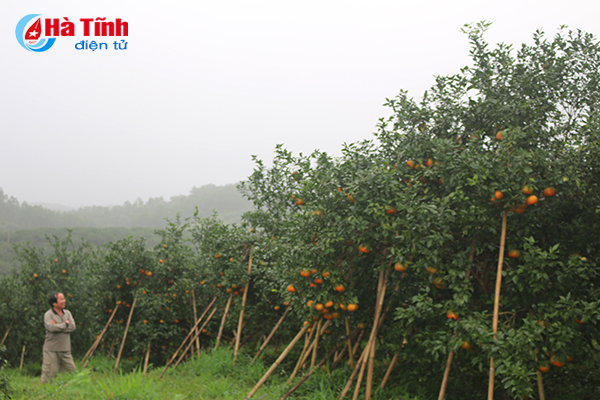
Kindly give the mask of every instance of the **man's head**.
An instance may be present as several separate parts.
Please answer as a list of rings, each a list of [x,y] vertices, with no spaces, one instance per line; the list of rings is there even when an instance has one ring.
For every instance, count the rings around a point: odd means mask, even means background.
[[[61,293],[53,293],[49,298],[48,300],[51,307],[55,308],[64,309],[66,304],[66,300],[63,294]]]

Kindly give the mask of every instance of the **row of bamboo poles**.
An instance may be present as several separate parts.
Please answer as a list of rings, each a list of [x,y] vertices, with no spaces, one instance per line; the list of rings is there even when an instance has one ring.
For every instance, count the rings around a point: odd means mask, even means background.
[[[294,369],[288,380],[288,384],[292,383],[299,372],[306,364],[310,357],[310,367],[304,377],[280,399],[285,399],[292,393],[329,359],[335,355],[332,367],[336,366],[347,353],[352,372],[340,395],[340,399],[347,395],[355,378],[356,382],[353,394],[353,400],[357,399],[361,389],[366,369],[365,400],[370,400],[372,395],[374,367],[378,332],[382,325],[389,306],[384,310],[384,303],[390,268],[380,270],[372,326],[367,343],[357,361],[354,357],[365,331],[359,328],[350,333],[348,318],[345,319],[346,337],[323,359],[317,364],[318,347],[320,338],[332,322],[320,320],[310,329],[310,325],[306,323],[254,387],[246,398],[250,400],[288,355],[299,341],[304,337],[304,345]],[[217,306],[213,307],[217,297],[213,298],[200,317],[197,317],[194,291],[192,291],[194,326],[167,362],[159,377],[160,380],[171,364],[175,369],[191,349],[192,356],[195,343],[198,356],[200,353],[199,335],[217,311]],[[495,291],[493,322],[494,339],[497,334],[499,310],[499,304],[506,235],[506,211],[503,211],[502,226]],[[238,354],[243,325],[244,313],[249,286],[248,281],[243,296],[237,329],[235,332],[234,365]],[[81,361],[85,369],[88,363],[102,339],[118,309],[118,304],[114,309],[107,323]],[[439,394],[438,400],[444,400],[454,353],[451,348],[448,356]],[[132,304],[114,368],[114,373],[118,369],[136,302],[137,296]],[[290,311],[289,305],[286,310],[264,342],[251,363],[255,362],[262,353]],[[225,307],[214,349],[219,347],[221,338],[232,300],[231,293]],[[488,400],[493,400],[495,371],[493,356],[490,360],[490,367],[488,391]],[[380,386],[383,389],[399,356],[396,352],[390,363]],[[541,373],[537,371],[537,377],[539,396],[541,400],[545,400]],[[150,352],[150,342],[145,355],[143,373],[147,370]],[[0,343],[4,343],[14,323],[14,318]],[[249,276],[252,269],[252,255],[250,254],[248,268]],[[21,369],[26,347],[23,346],[21,361]],[[359,336],[353,347],[352,341],[360,330]],[[115,344],[116,337],[111,346],[110,355]],[[197,326],[204,320],[203,326]]]

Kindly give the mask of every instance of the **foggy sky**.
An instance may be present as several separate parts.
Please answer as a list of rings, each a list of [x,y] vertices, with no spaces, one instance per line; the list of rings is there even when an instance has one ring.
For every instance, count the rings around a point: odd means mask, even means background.
[[[212,183],[220,185],[245,179],[253,170],[252,154],[269,161],[278,142],[293,152],[309,153],[316,149],[339,155],[342,143],[372,138],[378,119],[391,113],[382,104],[403,88],[417,98],[434,83],[434,76],[455,73],[469,62],[469,42],[460,29],[466,23],[488,20],[494,23],[485,36],[490,43],[530,43],[535,29],[543,29],[551,39],[561,24],[598,34],[598,7],[593,1],[325,1],[144,1],[2,0],[0,7],[0,123],[0,189],[21,201],[57,203],[73,206],[119,204],[141,198],[187,194],[192,187]],[[33,13],[55,18],[121,18],[129,23],[128,50],[75,51],[74,44],[84,39],[100,41],[104,38],[84,37],[77,21],[75,37],[58,37],[54,47],[43,53],[28,52],[16,43],[15,26],[22,17]],[[115,38],[106,38],[110,49]]]

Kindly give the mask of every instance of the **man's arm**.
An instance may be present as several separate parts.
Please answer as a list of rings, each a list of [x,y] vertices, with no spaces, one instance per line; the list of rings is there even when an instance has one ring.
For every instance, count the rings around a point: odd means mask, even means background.
[[[46,313],[44,316],[44,325],[46,330],[50,332],[63,332],[67,328],[67,324],[65,323],[56,323],[53,319],[50,313]]]
[[[74,320],[70,311],[64,310],[65,313],[69,322],[67,325],[66,329],[63,332],[69,333],[75,331],[76,329],[75,321]]]

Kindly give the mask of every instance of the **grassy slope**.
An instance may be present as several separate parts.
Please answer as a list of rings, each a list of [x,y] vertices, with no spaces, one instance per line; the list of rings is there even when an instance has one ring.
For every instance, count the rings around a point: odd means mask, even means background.
[[[248,357],[240,356],[232,367],[233,353],[231,349],[222,348],[215,352],[202,354],[202,356],[180,366],[175,370],[169,370],[159,382],[158,378],[163,368],[150,369],[145,376],[138,372],[113,375],[112,370],[115,361],[108,362],[105,357],[94,357],[85,371],[79,369],[74,375],[59,375],[52,384],[42,385],[39,377],[40,365],[27,365],[28,372],[11,369],[5,371],[15,392],[12,399],[25,400],[52,399],[71,400],[117,399],[124,400],[190,400],[194,399],[207,400],[243,400],[270,366],[259,362],[251,366]],[[349,368],[341,368],[333,372],[319,371],[300,388],[290,399],[303,400],[317,400],[336,399],[350,374]],[[268,400],[279,399],[291,387],[285,383],[289,374],[282,370],[277,369],[253,399]],[[402,400],[418,400],[424,397],[410,397],[397,387],[390,387],[383,390],[377,389],[378,383],[374,387],[373,399]],[[134,365],[128,365],[127,360],[120,365],[126,370],[133,370]]]

